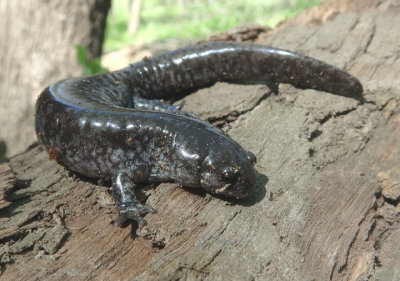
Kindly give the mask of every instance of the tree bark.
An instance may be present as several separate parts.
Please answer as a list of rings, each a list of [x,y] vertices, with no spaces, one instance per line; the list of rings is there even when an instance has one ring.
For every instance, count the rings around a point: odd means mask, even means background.
[[[0,77],[0,140],[6,140],[9,156],[21,151],[36,139],[32,125],[35,100],[42,90],[50,83],[69,76],[77,76],[81,75],[83,68],[78,62],[76,54],[76,46],[80,44],[86,47],[89,59],[100,56],[102,48],[106,16],[110,6],[110,0],[89,0],[85,1],[71,0],[66,1],[62,0],[44,1],[36,0],[22,1],[0,0],[0,64],[1,68]]]
[[[220,83],[187,96],[184,110],[192,111],[222,127],[238,142],[258,156],[256,167],[259,174],[256,192],[249,198],[238,202],[223,200],[200,191],[186,190],[174,184],[164,184],[143,192],[148,195],[147,203],[156,208],[159,213],[146,215],[148,226],[135,231],[135,227],[116,228],[111,223],[116,215],[107,185],[99,185],[93,180],[73,174],[51,161],[41,146],[36,146],[0,165],[0,280],[62,280],[374,280],[396,280],[400,274],[400,148],[400,102],[398,81],[400,77],[399,47],[400,29],[388,27],[400,26],[400,9],[389,1],[370,1],[368,8],[356,9],[358,1],[322,22],[314,17],[307,21],[298,17],[263,35],[257,42],[295,51],[318,58],[345,69],[362,80],[366,103],[361,104],[352,99],[309,90],[300,90],[287,85],[280,85],[278,95],[273,94],[265,85],[248,86]]]

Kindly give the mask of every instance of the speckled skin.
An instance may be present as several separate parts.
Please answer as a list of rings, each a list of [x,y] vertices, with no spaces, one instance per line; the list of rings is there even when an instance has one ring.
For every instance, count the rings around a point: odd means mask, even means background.
[[[262,83],[272,82],[289,83],[300,88],[311,88],[362,100],[362,86],[356,78],[334,67],[320,61],[293,53],[264,46],[230,42],[213,42],[179,50],[142,61],[119,71],[87,77],[72,78],[55,83],[46,88],[37,101],[35,122],[38,139],[50,153],[50,157],[69,169],[90,177],[113,180],[113,193],[119,214],[115,224],[120,225],[130,218],[144,225],[143,215],[154,211],[151,207],[138,202],[135,195],[135,183],[175,182],[187,187],[204,188],[212,193],[241,198],[247,196],[254,189],[256,182],[256,173],[253,166],[256,160],[253,154],[245,150],[222,131],[197,118],[192,114],[179,111],[178,107],[159,101],[152,101],[148,99],[169,99],[179,97],[195,89],[207,86],[219,81]]]

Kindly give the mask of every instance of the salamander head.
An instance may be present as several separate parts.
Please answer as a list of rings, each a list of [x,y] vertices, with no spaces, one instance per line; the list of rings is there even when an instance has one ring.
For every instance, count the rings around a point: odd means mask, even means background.
[[[224,149],[217,152],[213,151],[204,159],[201,170],[201,180],[200,178],[201,187],[214,194],[221,194],[227,196],[241,198],[247,197],[255,187],[256,181],[256,172],[253,166],[256,161],[256,157],[250,152],[245,151],[240,147],[239,149],[235,148],[231,150]]]

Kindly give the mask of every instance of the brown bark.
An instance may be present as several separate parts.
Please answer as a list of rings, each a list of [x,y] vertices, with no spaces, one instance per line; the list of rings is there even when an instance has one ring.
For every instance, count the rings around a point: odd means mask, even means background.
[[[360,78],[365,88],[365,104],[350,99],[310,90],[299,90],[287,85],[279,86],[279,95],[272,94],[267,87],[259,85],[248,86],[219,83],[188,96],[184,107],[224,127],[234,139],[256,154],[258,158],[256,167],[259,174],[257,190],[251,197],[236,204],[207,194],[183,189],[173,184],[163,184],[146,192],[149,196],[146,202],[156,208],[158,213],[145,216],[149,224],[131,236],[131,227],[116,228],[111,223],[116,214],[108,189],[86,178],[75,176],[49,159],[38,145],[0,165],[0,265],[0,280],[59,280],[64,279],[93,280],[396,280],[400,274],[400,184],[400,103],[399,92],[400,64],[398,59],[400,30],[388,27],[400,26],[400,8],[387,2],[378,3],[370,9],[341,11],[320,24],[310,19],[299,24],[297,18],[264,35],[258,42],[311,55],[343,68]]]
[[[32,126],[35,101],[41,90],[52,82],[70,76],[82,75],[82,67],[78,63],[76,56],[76,47],[79,43],[87,48],[89,59],[100,56],[104,34],[105,20],[110,4],[110,0],[89,0],[85,1],[67,0],[42,1],[38,0],[20,1],[1,0],[0,5],[0,105],[0,140],[6,140],[9,156],[21,151],[36,138]]]

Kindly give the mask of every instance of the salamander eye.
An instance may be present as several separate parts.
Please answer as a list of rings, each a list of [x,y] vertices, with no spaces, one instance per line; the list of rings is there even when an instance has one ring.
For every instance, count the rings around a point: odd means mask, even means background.
[[[222,170],[222,179],[226,182],[234,182],[236,180],[237,176],[237,174],[238,170],[232,167],[224,167]]]
[[[246,151],[246,156],[249,161],[254,165],[255,164],[257,160],[255,155],[251,152],[250,151]]]

